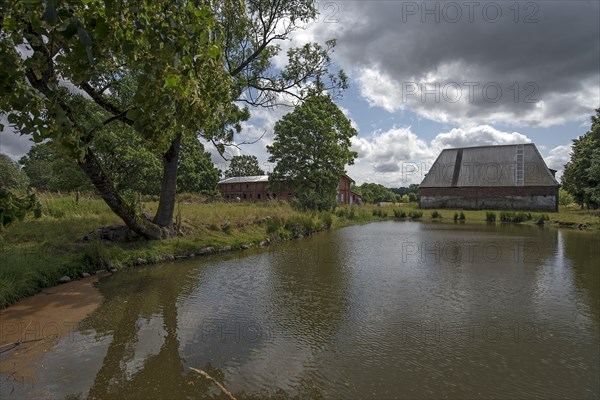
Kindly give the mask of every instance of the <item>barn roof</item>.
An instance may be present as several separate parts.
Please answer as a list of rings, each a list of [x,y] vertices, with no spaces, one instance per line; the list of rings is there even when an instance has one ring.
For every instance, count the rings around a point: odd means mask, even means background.
[[[245,183],[264,182],[268,182],[268,175],[260,175],[256,176],[252,176],[234,177],[226,178],[220,181],[219,180],[219,184],[238,183]]]
[[[476,187],[519,186],[558,186],[557,182],[545,163],[539,152],[533,143],[514,145],[501,145],[444,149],[440,154],[430,170],[419,187]]]

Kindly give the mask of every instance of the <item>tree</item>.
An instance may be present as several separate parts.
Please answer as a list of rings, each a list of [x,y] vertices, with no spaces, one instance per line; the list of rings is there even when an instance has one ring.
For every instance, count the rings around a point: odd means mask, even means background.
[[[600,203],[600,109],[596,109],[596,115],[591,117],[592,125],[590,131],[578,138],[573,140],[571,159],[565,166],[562,178],[562,182],[563,188],[573,195],[575,201],[583,207],[586,204],[593,207],[597,207]]]
[[[138,193],[146,195],[160,195],[161,167],[160,159],[145,146],[143,140],[126,126],[116,130],[114,126],[104,131],[92,144],[95,152],[102,159],[106,174],[110,177],[119,193],[129,198]],[[32,186],[41,191],[93,191],[94,188],[88,178],[76,164],[63,156],[59,148],[51,141],[33,146],[18,162],[23,165],[23,171],[29,176]],[[204,151],[204,147],[195,137],[182,143],[178,181],[178,191],[213,194],[219,178],[219,170],[214,167],[210,154]]]
[[[412,202],[416,202],[418,201],[417,196],[414,192],[410,192],[408,193],[409,199],[409,201]]]
[[[574,202],[574,198],[573,197],[570,193],[563,189],[559,189],[559,205],[566,207],[570,205]]]
[[[77,164],[61,154],[60,149],[51,142],[47,142],[42,144],[34,145],[18,162],[23,166],[23,170],[29,178],[31,187],[41,191],[64,191],[62,192],[77,191],[87,192],[95,190],[89,180]]]
[[[235,156],[231,159],[229,167],[224,174],[226,178],[233,177],[250,176],[265,175],[265,171],[261,169],[256,156],[244,155],[239,156]]]
[[[396,202],[400,200],[400,196],[397,195],[389,189],[380,184],[366,182],[361,185],[357,187],[358,193],[360,193],[364,202],[367,203],[392,202]]]
[[[29,184],[29,180],[26,174],[20,169],[19,165],[12,160],[9,156],[0,153],[0,188],[11,189],[18,189],[22,190],[27,188]]]
[[[410,199],[409,195],[407,194],[403,194],[401,198],[403,203],[409,203]]]
[[[293,189],[301,207],[305,209],[330,210],[335,204],[339,176],[345,173],[345,166],[353,164],[358,153],[350,151],[350,139],[357,134],[350,122],[328,95],[320,95],[308,99],[300,106],[277,122],[274,129],[275,135],[274,144],[266,147],[271,155],[268,161],[277,163],[273,172],[269,177],[269,184],[273,187],[289,186]]]
[[[51,138],[65,148],[89,178],[110,208],[133,230],[148,238],[162,238],[172,234],[172,221],[146,219],[120,195],[91,144],[102,127],[118,122],[132,126],[169,162],[178,162],[171,148],[179,146],[183,135],[195,135],[201,127],[207,139],[220,140],[222,132],[210,128],[231,119],[238,109],[232,104],[231,77],[224,68],[218,39],[213,33],[219,29],[211,1],[186,1],[146,0],[122,3],[79,0],[14,2],[3,0],[1,4],[0,69],[2,73],[0,84],[0,110],[8,114],[8,122],[21,134],[32,135],[36,142]],[[94,112],[83,106],[82,93],[94,103]],[[168,184],[176,179],[176,174],[163,177]],[[126,80],[133,82],[131,86],[121,87]]]
[[[288,52],[289,65],[275,73],[269,62],[280,51],[275,42],[287,39],[290,33],[302,26],[317,14],[312,0],[187,1],[145,0],[131,3],[71,0],[35,0],[23,2],[0,0],[2,33],[0,37],[0,110],[8,115],[9,123],[21,134],[32,135],[36,143],[51,138],[67,150],[71,159],[78,163],[110,208],[134,231],[148,238],[160,238],[172,235],[173,215],[182,138],[200,136],[214,143],[221,153],[241,127],[239,122],[249,117],[248,109],[237,106],[235,101],[266,107],[275,105],[279,94],[285,93],[300,102],[316,90],[346,88],[346,78],[342,71],[335,75],[328,73],[333,42],[327,42],[326,48],[313,43]],[[152,221],[143,217],[123,198],[106,172],[103,160],[91,145],[101,128],[113,124],[124,124],[132,127],[162,160],[162,176],[159,207]],[[83,105],[86,101],[93,103],[93,111]]]
[[[216,168],[212,162],[210,153],[204,151],[204,146],[195,138],[185,139],[182,145],[180,163],[178,168],[177,187],[178,192],[199,193],[207,195],[212,195],[216,194],[216,187],[220,178],[220,170]]]

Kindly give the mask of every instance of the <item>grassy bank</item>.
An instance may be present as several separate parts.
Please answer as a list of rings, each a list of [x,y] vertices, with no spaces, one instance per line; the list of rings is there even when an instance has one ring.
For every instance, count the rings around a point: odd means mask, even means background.
[[[41,194],[39,198],[43,208],[43,216],[39,219],[30,219],[14,224],[0,233],[0,309],[43,288],[57,284],[62,276],[74,278],[100,269],[121,268],[169,260],[179,257],[269,245],[273,241],[290,239],[333,227],[390,219],[454,222],[454,214],[462,211],[439,210],[433,218],[433,210],[418,210],[416,204],[390,205],[382,208],[372,205],[338,208],[332,213],[304,213],[296,210],[286,203],[202,203],[200,199],[188,196],[177,205],[176,214],[185,235],[162,241],[138,241],[119,243],[95,239],[83,241],[84,236],[101,227],[120,224],[119,220],[100,199],[83,196],[77,204],[74,196]],[[585,223],[591,229],[598,229],[600,218],[589,212],[576,210],[569,210],[558,213],[549,213],[545,225],[578,226]],[[463,211],[465,221],[471,223],[486,223],[486,211]],[[158,204],[150,202],[143,205],[145,211],[152,215]],[[533,218],[523,223],[536,223],[538,213],[532,213]],[[498,211],[495,223],[501,223]]]

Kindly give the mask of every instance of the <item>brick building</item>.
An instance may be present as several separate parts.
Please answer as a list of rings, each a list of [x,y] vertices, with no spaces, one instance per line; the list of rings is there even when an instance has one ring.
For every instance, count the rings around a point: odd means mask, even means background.
[[[447,149],[443,150],[420,185],[420,208],[496,209],[554,211],[558,211],[558,192],[559,186],[554,176],[555,171],[549,169],[534,144],[487,146]]]
[[[282,200],[289,200],[293,198],[294,194],[291,189],[277,192],[270,190],[268,183],[268,175],[262,175],[260,176],[232,177],[221,180],[218,184],[218,189],[223,199],[227,201],[253,201]],[[359,195],[351,190],[351,184],[355,181],[347,175],[341,175],[338,185],[338,192],[337,199],[338,203],[349,204],[360,204],[362,200]]]

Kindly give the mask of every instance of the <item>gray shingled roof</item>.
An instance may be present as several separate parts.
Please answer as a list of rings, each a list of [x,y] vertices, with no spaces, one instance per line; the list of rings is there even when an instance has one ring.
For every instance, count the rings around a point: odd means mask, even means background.
[[[260,175],[258,176],[252,176],[234,177],[226,178],[220,181],[219,180],[219,184],[240,183],[262,182],[268,182],[268,175]]]
[[[521,145],[504,145],[458,148],[448,149],[443,150],[421,183],[421,187],[491,187],[504,186],[559,186],[534,144],[530,143]]]

